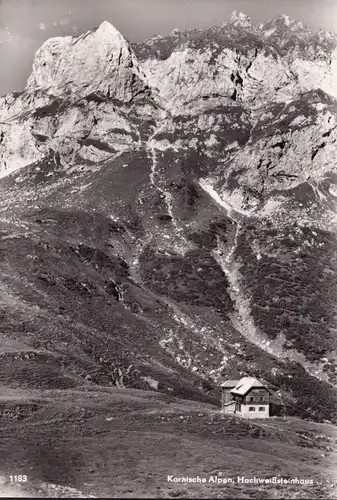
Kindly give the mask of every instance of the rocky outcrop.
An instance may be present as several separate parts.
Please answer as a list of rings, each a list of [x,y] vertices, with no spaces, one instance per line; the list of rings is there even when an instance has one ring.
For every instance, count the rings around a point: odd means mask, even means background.
[[[33,70],[23,94],[1,97],[0,116],[0,173],[5,175],[48,156],[51,151],[57,151],[66,165],[79,161],[96,163],[110,159],[114,153],[142,147],[142,140],[147,138],[151,129],[144,136],[139,129],[144,121],[164,132],[167,127],[180,138],[181,128],[176,131],[176,122],[170,119],[171,115],[183,116],[185,121],[191,116],[199,117],[193,136],[201,129],[209,134],[198,139],[199,145],[212,148],[220,141],[214,131],[228,127],[230,121],[244,121],[237,130],[254,128],[270,114],[271,119],[278,119],[280,108],[272,107],[272,103],[287,106],[291,100],[298,101],[305,92],[320,89],[335,97],[337,70],[337,37],[331,34],[315,33],[283,16],[256,28],[244,14],[235,12],[228,23],[207,30],[175,31],[166,38],[157,37],[132,47],[116,29],[107,22],[77,38],[67,37],[50,39],[37,51],[33,65]],[[225,106],[227,117],[216,123],[223,111]],[[199,124],[208,115],[208,125]],[[131,106],[138,117],[130,116]],[[237,106],[241,107],[241,118],[237,111]],[[160,57],[165,48],[166,57]],[[187,123],[189,132],[193,130]]]
[[[145,96],[149,90],[145,74],[139,65],[131,47],[120,33],[109,23],[103,22],[98,28],[78,37],[60,37],[47,40],[35,55],[32,72],[24,92],[18,96],[13,95],[2,97],[0,105],[0,159],[1,163],[0,175],[5,175],[32,163],[40,161],[48,156],[51,150],[59,152],[66,165],[78,160],[95,162],[104,160],[117,150],[130,149],[138,139],[139,131],[131,124],[126,112],[117,107],[130,104],[139,96]]]
[[[303,92],[319,88],[336,97],[337,59],[337,36],[331,33],[315,32],[304,28],[302,24],[281,16],[259,27],[253,26],[249,18],[243,14],[235,12],[230,21],[218,28],[214,27],[206,30],[193,30],[189,32],[175,32],[165,39],[155,37],[135,46],[136,53],[140,59],[152,85],[158,87],[163,99],[178,107],[182,103],[186,104],[194,99],[226,97],[241,101],[251,106],[258,107],[267,102],[285,102],[298,96]],[[160,57],[165,48],[165,57]]]
[[[67,95],[73,101],[95,92],[109,98],[115,99],[123,103],[131,101],[136,94],[146,89],[146,78],[130,46],[121,34],[109,22],[103,22],[97,29],[88,32],[77,38],[69,37],[50,38],[37,52],[33,64],[33,71],[27,83],[26,91],[31,92],[42,89],[49,95],[56,97]]]

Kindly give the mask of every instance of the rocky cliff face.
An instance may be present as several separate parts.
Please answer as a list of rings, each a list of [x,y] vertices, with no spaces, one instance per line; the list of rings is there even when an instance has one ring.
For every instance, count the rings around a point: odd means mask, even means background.
[[[197,398],[217,397],[216,386],[223,376],[257,375],[272,386],[287,410],[316,418],[331,418],[335,415],[336,287],[336,250],[337,150],[336,141],[337,35],[312,31],[284,16],[255,27],[245,15],[236,13],[220,27],[172,33],[131,46],[109,22],[77,38],[70,37],[50,39],[36,53],[32,73],[23,92],[0,97],[1,255],[1,305],[3,339],[12,347],[2,354],[16,368],[3,370],[2,379],[9,384],[48,384],[61,387],[83,383],[142,387]],[[15,352],[30,351],[29,362]]]

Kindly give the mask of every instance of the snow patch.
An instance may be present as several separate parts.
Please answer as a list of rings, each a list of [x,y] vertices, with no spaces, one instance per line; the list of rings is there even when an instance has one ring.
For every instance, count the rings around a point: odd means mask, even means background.
[[[247,210],[243,210],[237,206],[241,204],[242,200],[240,192],[238,197],[234,195],[234,199],[237,203],[236,202],[235,208],[224,198],[226,194],[224,190],[220,196],[214,189],[212,181],[204,179],[200,179],[199,184],[202,189],[209,194],[216,203],[221,206],[226,210],[229,217],[230,217],[236,214],[240,214],[246,216],[252,213],[254,209]]]

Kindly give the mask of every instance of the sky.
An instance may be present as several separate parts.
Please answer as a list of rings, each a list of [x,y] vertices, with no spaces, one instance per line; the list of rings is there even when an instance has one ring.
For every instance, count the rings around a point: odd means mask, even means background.
[[[204,27],[214,25],[220,25],[229,18],[234,10],[241,11],[251,17],[253,22],[258,23],[271,19],[280,14],[285,14],[294,19],[301,20],[310,27],[337,32],[337,0],[93,0],[0,0],[0,95],[13,91],[22,90],[30,73],[34,53],[45,40],[53,36],[78,35],[97,25],[104,20],[111,22],[130,41],[142,40],[154,34],[165,34],[176,28],[180,29]]]

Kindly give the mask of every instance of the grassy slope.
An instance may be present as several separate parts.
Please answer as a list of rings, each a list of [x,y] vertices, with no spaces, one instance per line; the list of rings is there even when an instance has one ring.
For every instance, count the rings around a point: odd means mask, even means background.
[[[167,483],[167,475],[208,477],[222,472],[224,477],[235,477],[242,475],[249,477],[289,477],[310,478],[319,483],[323,478],[325,456],[336,438],[334,426],[309,423],[295,418],[270,420],[266,422],[248,422],[234,417],[222,416],[215,406],[172,398],[150,392],[129,389],[103,388],[91,390],[80,388],[63,391],[14,391],[2,388],[1,407],[12,411],[9,416],[0,419],[0,470],[3,475],[18,473],[27,474],[29,481],[27,486],[32,492],[39,488],[43,481],[74,487],[85,493],[97,496],[122,497],[162,498],[182,496],[192,498],[203,497],[220,498],[225,496],[235,498],[324,498],[326,494],[322,486],[265,486],[257,488],[249,485],[222,485],[214,483],[183,485]],[[19,404],[35,404],[34,408],[27,411],[25,418],[14,419]]]
[[[20,172],[27,182],[40,187],[39,196],[45,207],[33,206],[30,199],[10,178],[3,180],[5,193],[13,208],[5,213],[7,221],[0,234],[1,314],[3,341],[23,344],[1,355],[3,362],[0,374],[2,381],[15,387],[68,388],[87,380],[99,385],[120,384],[122,371],[125,386],[144,389],[150,386],[141,378],[149,376],[160,382],[158,389],[185,398],[209,400],[200,377],[179,365],[178,356],[182,358],[181,339],[184,345],[187,365],[191,358],[205,375],[221,366],[224,355],[230,354],[222,374],[225,378],[249,374],[267,380],[276,391],[282,387],[291,400],[284,408],[294,414],[332,420],[336,417],[332,388],[309,377],[300,367],[281,363],[246,341],[229,324],[227,316],[233,307],[229,298],[226,278],[211,253],[218,235],[229,249],[234,237],[233,224],[198,190],[181,193],[178,188],[177,201],[182,218],[187,223],[186,238],[195,244],[195,249],[186,253],[185,257],[155,251],[163,229],[153,220],[149,229],[159,236],[154,242],[154,252],[150,246],[138,254],[143,283],[134,283],[124,259],[130,264],[134,261],[136,245],[147,237],[143,226],[150,217],[138,215],[134,193],[123,191],[128,173],[117,162],[112,173],[109,166],[91,176],[72,180],[77,186],[80,182],[95,181],[85,195],[69,195],[70,188],[60,187],[61,200],[55,201],[55,190],[36,180],[33,167]],[[259,305],[258,295],[268,291],[267,302],[272,296],[266,278],[258,274],[264,259],[258,262],[250,247],[250,239],[255,235],[249,230],[242,238],[240,257],[245,257],[242,247],[248,248],[248,258],[244,258],[245,274],[256,289],[255,305]],[[172,320],[169,303],[185,312],[193,321],[199,315],[197,333]],[[159,344],[172,330],[175,338],[170,353]],[[118,206],[120,211],[120,222],[114,222],[107,214],[114,213]],[[141,167],[138,180],[134,175],[135,187],[138,181],[143,186],[145,174]],[[142,158],[132,158],[131,166],[136,171]],[[281,369],[281,375],[276,378],[270,375],[275,367]],[[206,336],[201,327],[207,327],[213,325]],[[96,209],[86,206],[85,201],[89,204],[95,202]],[[119,167],[121,172],[117,182],[115,176]],[[225,353],[220,349],[223,338],[225,346]],[[301,405],[293,403],[293,397],[301,401]],[[115,283],[124,297],[121,301]],[[26,349],[28,358],[21,359]],[[287,378],[290,369],[294,378]],[[303,386],[307,387],[303,401]],[[179,178],[178,167],[174,175]],[[315,408],[314,414],[307,408]]]

